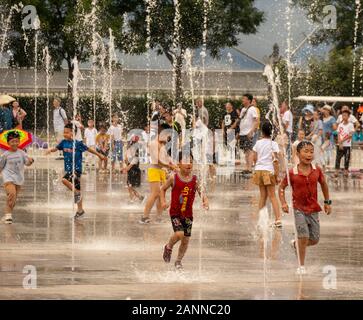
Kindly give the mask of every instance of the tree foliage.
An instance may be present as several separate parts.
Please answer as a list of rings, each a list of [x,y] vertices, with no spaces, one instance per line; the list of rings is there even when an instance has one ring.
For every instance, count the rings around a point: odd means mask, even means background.
[[[33,67],[37,57],[40,66],[42,61],[42,48],[48,47],[52,62],[52,66],[54,70],[60,70],[65,61],[69,70],[69,80],[71,80],[73,71],[72,59],[76,58],[80,63],[89,61],[92,51],[92,45],[93,35],[97,33],[97,40],[104,43],[109,34],[109,29],[111,29],[116,40],[120,38],[122,33],[123,19],[124,12],[131,10],[136,2],[132,0],[126,1],[117,1],[109,0],[95,1],[97,8],[92,17],[91,13],[93,7],[92,0],[28,0],[25,5],[32,5],[36,8],[40,23],[40,27],[38,30],[32,29],[22,29],[22,21],[25,15],[21,12],[14,14],[12,21],[7,43],[6,49],[11,51],[12,55],[9,62],[12,67]],[[10,10],[11,6],[18,4],[18,0],[3,0],[3,8]],[[37,33],[38,39],[38,56],[35,57],[35,37]]]
[[[354,46],[354,34],[356,18],[356,1],[352,0],[293,0],[294,4],[306,10],[307,18],[316,23],[322,23],[322,20],[327,16],[324,12],[324,8],[327,6],[334,6],[337,14],[337,29],[328,29],[321,27],[312,38],[312,43],[316,44],[327,43],[332,44],[339,49],[343,49],[349,46]],[[358,46],[363,44],[363,33],[362,35],[363,27],[362,23],[363,21],[363,6],[358,15],[357,44]]]
[[[202,47],[204,38],[203,36],[205,11],[207,14],[207,25],[206,48],[214,57],[218,57],[220,48],[237,46],[239,42],[238,35],[242,33],[247,34],[255,33],[258,27],[263,21],[263,13],[254,7],[254,0],[178,0],[180,8],[179,33],[178,41],[175,42],[175,8],[174,1],[168,0],[151,0],[154,4],[150,9],[150,15],[151,19],[150,28],[150,48],[156,50],[160,54],[164,54],[172,64],[176,64],[178,76],[180,77],[183,64],[183,57],[187,49],[196,49]],[[143,0],[140,0],[136,9],[130,16],[128,20],[128,31],[124,34],[122,46],[126,48],[131,53],[136,53],[145,52],[148,37],[146,20],[147,16],[147,6]],[[177,82],[176,87],[180,86],[180,79],[176,79]]]

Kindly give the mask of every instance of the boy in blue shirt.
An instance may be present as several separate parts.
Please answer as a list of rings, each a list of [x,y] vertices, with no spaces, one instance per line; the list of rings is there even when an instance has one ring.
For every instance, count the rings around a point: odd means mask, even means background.
[[[82,171],[82,165],[83,153],[87,151],[97,156],[102,160],[105,160],[105,156],[99,153],[95,150],[86,146],[82,141],[73,141],[73,129],[75,134],[77,133],[77,127],[73,126],[74,125],[70,123],[64,126],[64,139],[54,148],[46,150],[46,156],[53,152],[63,151],[64,161],[64,168],[65,174],[63,178],[62,177],[62,182],[69,190],[74,191],[74,201],[77,205],[77,212],[75,216],[75,220],[81,218],[85,213],[82,205],[81,186],[80,182]],[[73,160],[75,165],[74,171],[73,169]]]

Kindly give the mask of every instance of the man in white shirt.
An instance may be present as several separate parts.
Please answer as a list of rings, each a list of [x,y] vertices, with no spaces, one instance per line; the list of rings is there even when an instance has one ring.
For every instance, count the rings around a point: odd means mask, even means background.
[[[285,132],[288,138],[288,142],[286,150],[286,152],[289,162],[291,158],[291,142],[293,131],[293,115],[287,102],[285,100],[281,105],[280,110],[281,115],[282,113],[282,124],[285,130]]]
[[[53,101],[53,108],[54,106],[53,115],[53,123],[56,140],[57,145],[58,144],[63,140],[64,128],[64,127],[68,122],[67,116],[65,111],[61,106],[61,102],[60,98],[54,98]],[[60,152],[60,156],[55,160],[62,160],[63,158],[62,154]]]
[[[258,114],[256,108],[252,106],[253,95],[249,94],[245,94],[242,99],[242,103],[243,107],[240,114],[240,133],[239,131],[240,147],[243,152],[244,152],[245,156],[246,166],[246,170],[244,170],[244,173],[252,173],[253,151],[252,153],[253,143],[253,137],[255,133],[258,126]]]
[[[196,100],[196,117],[200,119],[207,128],[209,124],[209,113],[205,106],[203,104],[203,100],[199,98],[199,99]]]

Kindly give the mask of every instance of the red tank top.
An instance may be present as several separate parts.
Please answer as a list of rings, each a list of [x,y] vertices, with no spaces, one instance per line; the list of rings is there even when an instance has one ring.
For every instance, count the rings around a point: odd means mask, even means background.
[[[174,179],[174,185],[172,189],[171,201],[170,210],[170,216],[175,216],[189,218],[193,218],[193,205],[195,197],[197,186],[197,176],[193,175],[192,179],[188,182],[183,181],[178,174],[175,174]]]

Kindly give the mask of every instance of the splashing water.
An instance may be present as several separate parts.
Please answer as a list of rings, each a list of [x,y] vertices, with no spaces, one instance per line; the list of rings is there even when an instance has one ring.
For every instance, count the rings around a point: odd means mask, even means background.
[[[39,34],[40,22],[38,18],[34,26],[35,30],[34,47],[34,135],[37,136],[37,112],[38,92],[38,40]]]
[[[356,70],[357,42],[358,33],[359,25],[359,16],[361,9],[361,1],[359,0],[355,0],[355,22],[354,31],[353,50],[353,63],[352,82],[352,96],[356,95],[355,94],[355,88],[356,74]]]
[[[13,5],[10,9],[7,19],[5,21],[4,26],[2,26],[3,31],[1,43],[0,48],[0,65],[1,65],[4,51],[7,39],[10,25],[12,17],[13,17],[14,13],[18,13],[22,10],[23,6],[21,3],[19,4]]]
[[[227,96],[229,100],[231,97],[231,87],[233,71],[233,61],[234,63],[233,57],[230,51],[229,53],[228,51],[227,56],[227,57],[229,65],[228,73],[229,77],[228,77],[229,79],[227,89]]]
[[[89,20],[92,26],[92,41],[91,45],[92,51],[92,75],[93,75],[92,79],[93,97],[93,119],[96,124],[96,86],[97,76],[96,78],[97,72],[97,51],[99,46],[98,45],[98,39],[96,31],[97,23],[98,19],[97,18],[97,8],[98,0],[92,0],[92,8]]]
[[[140,271],[135,271],[135,274],[139,282],[144,283],[212,283],[216,281],[211,278],[205,273],[201,274],[198,272],[193,272],[187,271],[180,272],[170,271],[162,272]]]
[[[109,32],[109,46],[108,59],[109,57],[108,66],[108,99],[110,118],[110,122],[111,124],[112,112],[112,103],[113,83],[113,66],[116,59],[115,42],[114,44],[115,39],[113,35],[112,29],[110,27]]]
[[[205,67],[205,63],[207,52],[207,46],[208,26],[208,15],[209,9],[211,5],[211,0],[204,0],[203,5],[203,13],[204,11],[203,20],[203,41],[202,50],[200,54],[201,58],[202,66],[201,74],[202,72],[202,98],[203,104],[204,106],[205,92],[205,85],[206,87],[205,78],[205,74],[206,70]]]
[[[150,120],[150,107],[152,99],[152,97],[150,91],[150,70],[151,60],[150,56],[151,36],[151,30],[152,16],[151,14],[156,5],[156,0],[145,0],[146,4],[146,29],[147,33],[146,42],[146,60],[147,76],[146,80],[147,100],[147,117],[149,122]]]
[[[185,53],[186,66],[187,72],[189,78],[190,88],[190,92],[192,104],[192,114],[191,123],[193,119],[195,119],[196,114],[195,105],[195,101],[194,82],[194,72],[192,64],[193,53],[192,50],[188,49],[187,49]]]
[[[268,242],[269,222],[269,213],[267,207],[263,207],[259,212],[259,218],[258,222],[257,227],[263,239],[263,251],[264,271],[264,283],[265,295],[266,297],[267,280],[268,282],[267,275],[267,248]]]
[[[47,147],[50,148],[50,118],[49,114],[50,106],[49,94],[50,80],[50,65],[51,59],[48,46],[47,45],[43,51],[43,58],[45,66],[46,76],[46,102],[47,124]],[[49,209],[50,201],[50,160],[48,156],[47,159],[47,195],[48,207]]]
[[[172,88],[174,100],[176,97],[177,86],[176,83],[177,76],[178,60],[178,55],[180,54],[184,54],[181,52],[179,53],[180,29],[180,21],[181,17],[180,12],[180,5],[179,0],[174,0],[175,15],[174,18],[174,28],[173,43],[172,47],[173,57],[173,81]]]
[[[291,24],[291,6],[293,5],[292,0],[288,0],[288,4],[286,10],[286,24],[288,33],[287,40],[287,48],[286,52],[287,54],[287,58],[288,78],[288,96],[289,106],[291,106],[291,93],[292,63],[291,61],[292,47]]]

